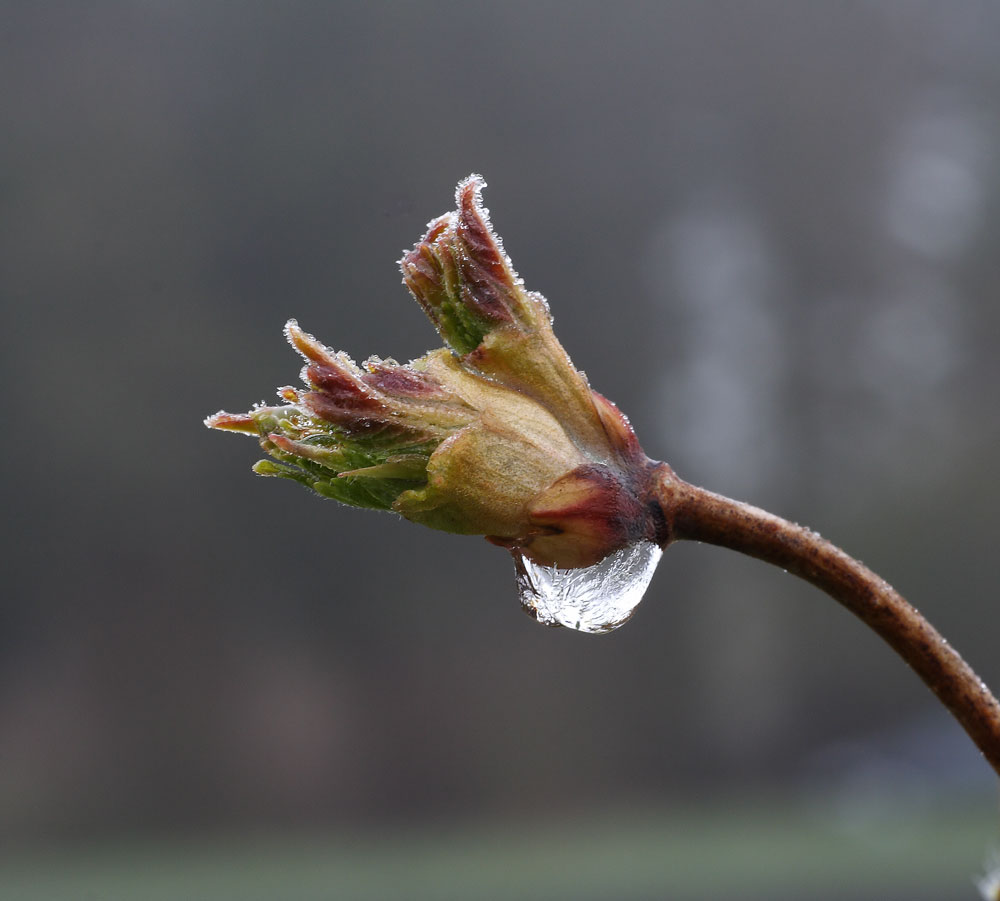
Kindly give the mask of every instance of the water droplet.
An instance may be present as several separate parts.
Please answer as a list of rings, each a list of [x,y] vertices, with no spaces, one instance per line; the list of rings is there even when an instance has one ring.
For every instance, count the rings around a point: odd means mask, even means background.
[[[609,555],[597,564],[588,568],[568,569],[538,565],[514,551],[517,585],[520,601],[525,610],[542,624],[562,626],[589,633],[603,633],[617,628],[630,618],[644,595],[662,553],[661,548],[653,542],[643,541],[628,546]]]

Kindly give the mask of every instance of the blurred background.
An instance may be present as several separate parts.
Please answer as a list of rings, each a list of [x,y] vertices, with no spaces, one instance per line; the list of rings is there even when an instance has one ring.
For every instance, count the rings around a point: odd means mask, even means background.
[[[486,204],[522,277],[551,300],[560,339],[595,387],[628,412],[647,451],[690,480],[809,524],[871,565],[923,610],[994,688],[1000,687],[998,583],[1000,403],[1000,7],[985,0],[856,2],[214,3],[146,2],[6,4],[0,10],[0,271],[2,378],[15,416],[4,450],[3,590],[0,600],[0,897],[21,898],[918,898],[969,898],[985,851],[998,841],[996,781],[971,744],[912,673],[882,643],[825,596],[771,568],[712,547],[670,548],[634,620],[603,638],[541,628],[519,611],[509,557],[477,538],[457,538],[321,500],[290,484],[254,478],[255,444],[205,430],[201,419],[220,408],[239,412],[295,380],[300,362],[280,335],[287,317],[352,356],[418,357],[438,339],[402,286],[395,261],[453,201],[454,183],[474,170],[487,178]]]

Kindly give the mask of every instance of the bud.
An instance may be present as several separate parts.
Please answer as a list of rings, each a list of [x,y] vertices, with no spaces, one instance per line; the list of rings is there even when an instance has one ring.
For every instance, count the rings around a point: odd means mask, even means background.
[[[259,406],[241,416],[221,412],[205,420],[209,427],[255,435],[270,458],[253,467],[258,474],[290,478],[346,504],[395,511],[410,520],[450,532],[482,535],[543,565],[570,568],[589,566],[637,540],[663,542],[662,524],[648,498],[653,463],[646,458],[626,418],[611,403],[591,389],[554,336],[545,298],[524,290],[481,203],[482,179],[472,175],[457,187],[457,210],[432,221],[424,238],[401,260],[403,280],[448,345],[406,365],[373,357],[359,367],[346,354],[330,350],[290,321],[286,327],[287,339],[306,361],[301,375],[307,389],[281,388],[282,406]]]

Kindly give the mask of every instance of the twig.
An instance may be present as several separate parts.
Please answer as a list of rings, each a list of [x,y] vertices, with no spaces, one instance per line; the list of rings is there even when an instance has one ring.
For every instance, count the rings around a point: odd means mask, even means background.
[[[694,486],[678,478],[665,464],[660,467],[654,480],[654,492],[665,517],[668,541],[688,539],[726,547],[779,566],[822,589],[879,634],[914,670],[956,718],[1000,776],[1000,704],[981,679],[926,619],[882,578],[813,531],[755,507]]]

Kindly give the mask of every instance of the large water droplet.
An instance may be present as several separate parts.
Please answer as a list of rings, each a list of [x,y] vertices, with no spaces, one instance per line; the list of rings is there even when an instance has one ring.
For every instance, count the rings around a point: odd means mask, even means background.
[[[662,553],[661,548],[653,542],[643,541],[628,546],[607,556],[597,564],[588,568],[568,569],[538,565],[515,551],[516,581],[521,603],[527,612],[543,624],[556,626],[560,625],[588,633],[603,633],[617,628],[630,618],[645,593]]]

